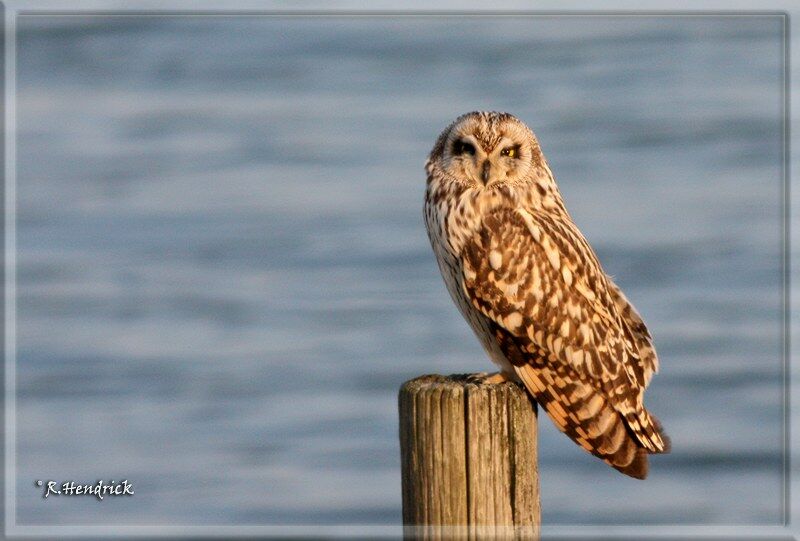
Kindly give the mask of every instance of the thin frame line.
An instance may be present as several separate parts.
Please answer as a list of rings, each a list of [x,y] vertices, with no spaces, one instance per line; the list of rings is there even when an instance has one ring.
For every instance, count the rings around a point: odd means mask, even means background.
[[[461,11],[457,10],[405,11],[379,10],[239,10],[202,10],[196,11],[147,9],[139,11],[133,10],[50,10],[44,9],[23,9],[16,12],[17,16],[106,17],[202,17],[206,16],[221,17],[273,16],[322,17],[339,17],[343,18],[362,17],[392,17],[411,18],[434,17],[519,17],[609,17],[617,18],[676,17],[712,17],[719,18],[784,17],[788,19],[788,13],[782,10],[726,11],[689,11],[673,12],[660,10],[635,12],[627,11],[612,12],[587,10],[583,11],[563,11],[511,10]]]
[[[782,337],[783,341],[784,410],[784,521],[788,527],[791,523],[791,395],[791,374],[790,370],[791,338],[791,297],[791,245],[790,218],[791,214],[790,195],[791,151],[791,122],[789,122],[791,108],[790,97],[791,93],[790,46],[791,45],[789,19],[788,15],[784,17],[783,34],[784,47],[783,94],[783,133],[784,137],[783,148],[783,238],[783,322]]]
[[[4,292],[5,309],[4,318],[6,333],[4,337],[5,413],[5,425],[6,437],[4,449],[5,453],[6,480],[5,495],[5,529],[16,526],[16,19],[13,13],[6,8],[5,17],[5,78],[4,82],[5,106],[5,194],[4,209],[5,213]],[[12,482],[7,482],[10,476]]]

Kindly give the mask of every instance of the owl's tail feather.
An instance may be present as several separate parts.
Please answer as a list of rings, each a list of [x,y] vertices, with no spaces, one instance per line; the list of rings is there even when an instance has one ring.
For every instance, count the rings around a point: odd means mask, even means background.
[[[571,379],[564,374],[556,374],[553,370],[546,367],[534,367],[530,365],[515,366],[517,373],[527,388],[545,410],[558,428],[584,449],[626,475],[643,480],[648,474],[648,451],[643,447],[622,416],[604,397],[582,382]]]
[[[665,454],[671,452],[671,438],[666,434],[660,421],[653,414],[648,411],[648,414],[653,424],[655,432],[657,433],[662,441],[663,445],[661,449],[651,454]]]
[[[635,478],[642,479],[646,477],[648,470],[647,454],[662,454],[671,452],[671,440],[664,431],[663,427],[658,419],[648,411],[644,410],[652,424],[652,430],[657,436],[658,441],[661,445],[653,450],[640,446],[641,435],[634,434],[630,428],[625,422],[628,433],[628,441],[633,443],[636,447],[634,460],[627,466],[620,466],[612,462],[606,461],[615,468],[625,474]]]
[[[656,417],[641,405],[621,412],[629,429],[630,427],[631,434],[638,442],[643,447],[651,454],[656,454],[669,453],[671,444],[669,438],[664,431],[662,426]]]

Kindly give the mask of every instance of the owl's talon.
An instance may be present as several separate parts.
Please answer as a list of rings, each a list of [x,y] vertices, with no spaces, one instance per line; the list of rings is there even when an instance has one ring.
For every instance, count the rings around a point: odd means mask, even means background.
[[[466,381],[469,383],[478,384],[482,383],[487,376],[485,372],[479,373],[474,373],[466,375]]]

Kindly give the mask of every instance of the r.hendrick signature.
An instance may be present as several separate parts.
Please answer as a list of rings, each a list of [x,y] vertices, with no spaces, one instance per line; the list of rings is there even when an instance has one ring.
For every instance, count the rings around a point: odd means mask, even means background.
[[[109,484],[102,480],[98,480],[95,484],[80,484],[73,481],[69,481],[59,484],[55,481],[47,481],[43,496],[45,499],[52,495],[55,496],[67,496],[90,495],[95,497],[99,500],[103,500],[103,496],[129,496],[134,494],[132,485],[127,479],[118,483],[112,480]],[[37,480],[35,484],[40,487],[44,484],[42,480]]]

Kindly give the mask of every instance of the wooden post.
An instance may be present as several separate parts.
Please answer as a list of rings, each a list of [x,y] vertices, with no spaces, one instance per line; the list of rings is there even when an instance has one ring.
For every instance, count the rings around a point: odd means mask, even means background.
[[[427,375],[406,382],[400,389],[399,400],[404,532],[406,536],[424,538],[466,537],[471,538],[538,538],[540,519],[539,487],[537,465],[537,420],[535,403],[520,385],[509,382],[498,384],[484,384],[485,374],[444,376]]]

